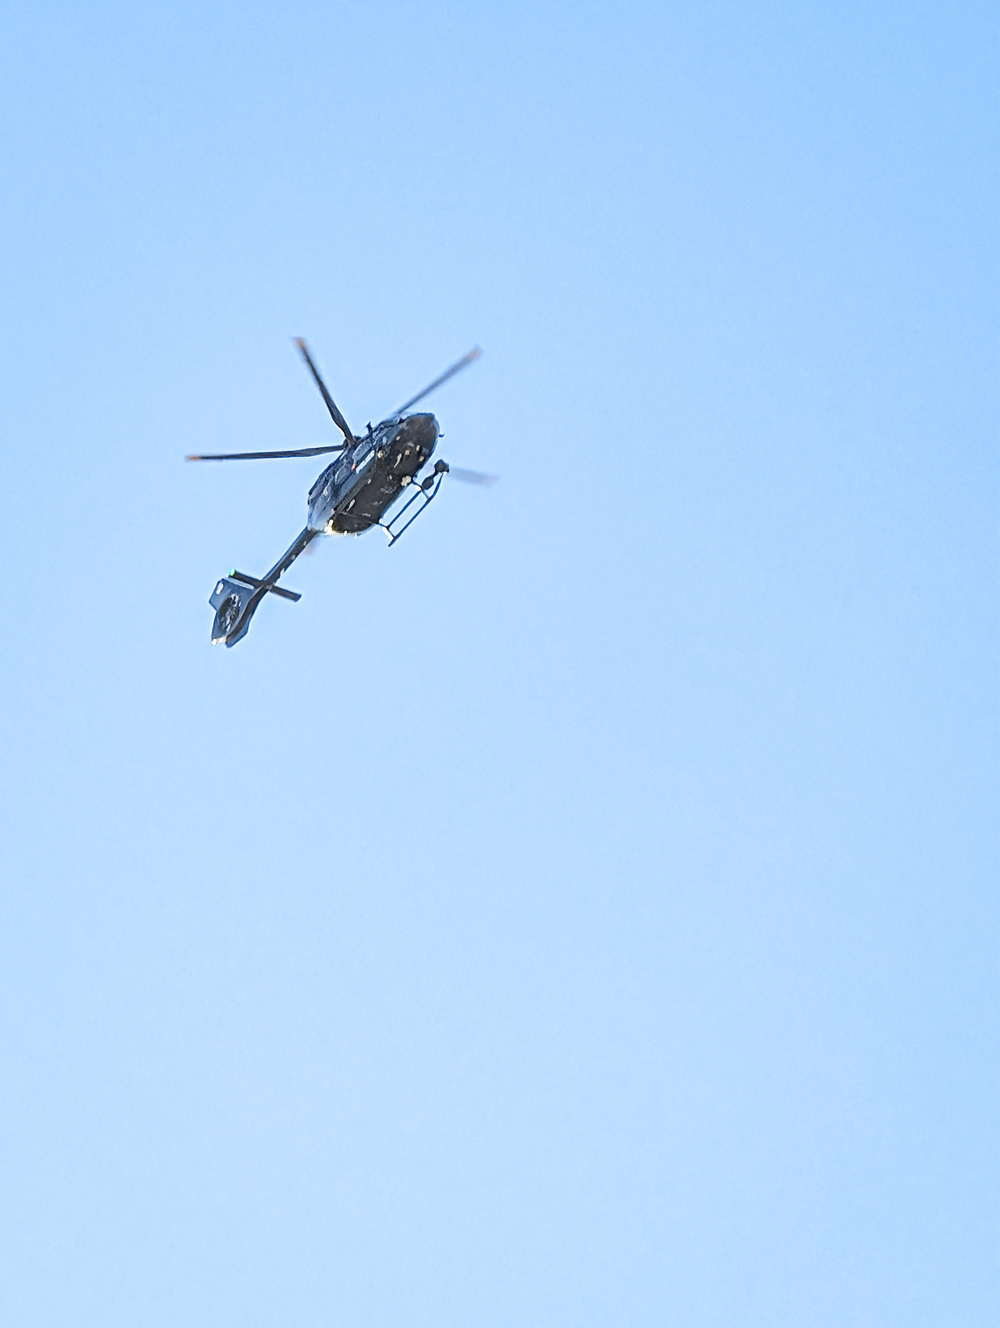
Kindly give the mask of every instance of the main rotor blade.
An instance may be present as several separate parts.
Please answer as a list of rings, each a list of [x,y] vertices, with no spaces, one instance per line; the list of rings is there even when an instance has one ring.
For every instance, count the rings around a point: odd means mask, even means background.
[[[463,482],[479,485],[485,487],[491,486],[498,480],[498,476],[483,473],[460,468],[450,467],[448,475]]]
[[[421,391],[409,400],[394,413],[397,415],[401,415],[420,400],[445,382],[465,367],[480,357],[482,353],[481,348],[475,347]]]
[[[341,444],[292,450],[253,452],[226,454],[213,454],[189,455],[185,457],[185,461],[213,461],[284,458],[307,457],[342,451],[348,444]]]
[[[310,371],[317,385],[332,418],[343,434],[347,442],[353,441],[353,433],[330,395],[312,359],[304,339],[295,337],[295,343]]]

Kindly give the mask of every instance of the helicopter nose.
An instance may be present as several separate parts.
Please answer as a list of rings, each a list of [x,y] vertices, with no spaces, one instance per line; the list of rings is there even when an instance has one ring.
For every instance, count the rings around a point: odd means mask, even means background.
[[[429,413],[410,416],[408,422],[411,426],[413,442],[427,454],[434,449],[438,435],[438,424],[434,415]]]
[[[393,473],[399,476],[413,476],[419,471],[433,452],[438,435],[438,425],[434,415],[427,413],[406,417],[400,424],[393,437],[392,449],[396,454],[392,463]]]

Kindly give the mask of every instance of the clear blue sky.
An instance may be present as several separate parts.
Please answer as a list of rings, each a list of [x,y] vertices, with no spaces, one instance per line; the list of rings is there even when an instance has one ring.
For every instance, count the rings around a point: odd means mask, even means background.
[[[992,5],[868,3],[503,4],[13,3],[0,50],[4,640],[0,658],[0,1322],[23,1328],[96,1325],[507,1328],[986,1325],[996,1312],[997,43]],[[316,461],[186,468],[185,452],[308,446],[336,437],[289,338],[306,335],[348,420],[377,420],[477,341],[485,358],[432,399],[452,463],[502,474],[491,492],[454,485],[391,552],[380,534],[325,543],[286,578],[302,603],[267,602],[237,649],[211,649],[209,591],[229,566],[263,572],[300,530]]]

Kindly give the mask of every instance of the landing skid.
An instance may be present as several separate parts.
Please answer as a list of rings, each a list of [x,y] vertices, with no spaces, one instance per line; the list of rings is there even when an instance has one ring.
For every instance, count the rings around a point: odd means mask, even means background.
[[[437,461],[432,474],[419,483],[415,491],[394,516],[387,522],[379,522],[378,525],[388,534],[390,547],[399,539],[438,494],[443,479],[449,468],[446,462]],[[416,509],[411,511],[416,503]]]

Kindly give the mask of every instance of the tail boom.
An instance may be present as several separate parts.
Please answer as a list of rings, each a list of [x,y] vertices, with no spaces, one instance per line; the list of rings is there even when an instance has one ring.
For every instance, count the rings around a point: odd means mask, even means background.
[[[307,527],[264,577],[259,579],[234,570],[218,581],[209,600],[210,606],[216,610],[211,639],[213,645],[223,644],[229,649],[247,634],[253,614],[268,593],[296,602],[300,599],[300,595],[277,585],[279,578],[319,533]]]

